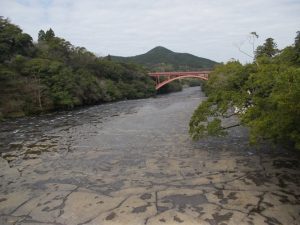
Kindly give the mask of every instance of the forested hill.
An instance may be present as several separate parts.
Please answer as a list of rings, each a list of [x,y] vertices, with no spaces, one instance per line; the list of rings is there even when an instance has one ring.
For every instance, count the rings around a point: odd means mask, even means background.
[[[20,116],[34,114],[52,110],[72,108],[76,106],[106,102],[124,99],[143,98],[151,96],[155,94],[155,86],[153,81],[142,67],[137,65],[113,62],[105,58],[99,58],[84,48],[74,46],[69,42],[59,37],[57,37],[52,29],[46,31],[40,30],[38,37],[38,41],[35,43],[30,35],[23,33],[22,29],[12,23],[7,19],[0,17],[0,121],[2,117]]]
[[[140,64],[152,70],[170,70],[168,71],[177,70],[189,70],[205,68],[211,68],[218,63],[208,59],[195,56],[191,54],[185,53],[180,53],[174,52],[164,47],[158,46],[144,54],[139,55],[130,57],[110,56],[114,61],[126,62],[130,62]]]

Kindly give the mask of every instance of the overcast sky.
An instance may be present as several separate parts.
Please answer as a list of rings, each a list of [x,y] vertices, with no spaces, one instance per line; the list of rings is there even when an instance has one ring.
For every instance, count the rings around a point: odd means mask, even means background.
[[[293,43],[297,30],[300,30],[300,0],[0,0],[0,15],[7,17],[14,23],[20,26],[24,32],[29,33],[36,41],[38,31],[42,29],[46,30],[51,27],[57,36],[62,37],[77,46],[82,46],[95,53],[103,56],[107,54],[125,56],[130,56],[144,53],[156,46],[163,46],[177,52],[186,52],[221,62],[225,62],[232,58],[245,62],[252,60],[238,51],[237,45],[251,54],[251,45],[248,40],[248,34],[255,30],[259,36],[256,44],[261,44],[268,37],[274,38],[280,49]]]

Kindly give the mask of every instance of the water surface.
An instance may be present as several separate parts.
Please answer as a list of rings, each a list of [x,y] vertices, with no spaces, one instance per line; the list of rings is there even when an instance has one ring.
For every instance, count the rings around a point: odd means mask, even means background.
[[[282,149],[272,150],[271,146],[251,147],[247,141],[247,131],[242,128],[232,129],[226,138],[207,138],[193,143],[188,135],[188,122],[194,110],[205,97],[196,86],[180,92],[148,99],[126,101],[84,108],[69,112],[62,112],[36,117],[8,121],[1,124],[0,135],[2,158],[0,158],[0,224],[53,224],[58,225],[101,224],[223,224],[300,224],[300,184],[299,157],[295,154]]]

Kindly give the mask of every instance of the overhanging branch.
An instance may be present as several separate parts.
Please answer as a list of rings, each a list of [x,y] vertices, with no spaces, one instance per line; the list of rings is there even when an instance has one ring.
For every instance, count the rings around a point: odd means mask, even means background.
[[[224,130],[236,127],[241,126],[240,122],[239,124],[232,125],[227,127],[223,127],[220,129]]]

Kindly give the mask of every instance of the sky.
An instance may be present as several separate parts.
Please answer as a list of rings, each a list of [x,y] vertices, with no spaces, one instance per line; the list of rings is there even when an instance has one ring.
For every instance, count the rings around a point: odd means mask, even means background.
[[[253,61],[250,57],[243,53],[239,49],[253,56],[252,43],[249,39],[249,34],[254,31],[260,36],[254,42],[255,46],[262,44],[266,38],[273,37],[279,48],[283,48],[293,43],[296,35],[296,31],[300,30],[300,0],[0,0],[0,15],[8,18],[36,40],[39,29],[45,30],[52,28],[57,36],[64,38],[76,46],[82,46],[99,56],[111,55],[130,56],[142,54],[157,46],[163,46],[175,52],[185,52],[220,62],[226,62],[234,58],[244,63]]]

